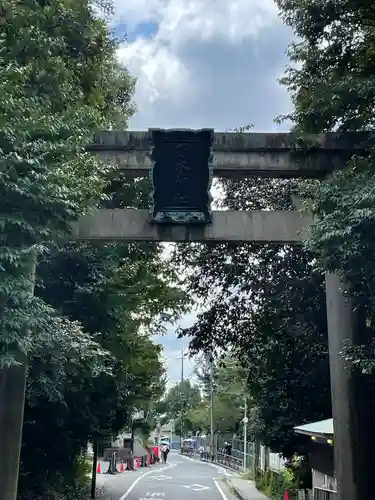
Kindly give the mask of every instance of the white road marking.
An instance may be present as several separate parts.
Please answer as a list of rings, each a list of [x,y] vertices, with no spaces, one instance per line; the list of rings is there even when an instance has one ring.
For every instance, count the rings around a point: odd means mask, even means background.
[[[192,484],[194,485],[188,485],[182,486],[189,489],[192,489],[194,491],[202,491],[208,489],[210,489],[210,487],[197,484]]]
[[[162,481],[170,479],[172,479],[172,477],[163,475],[159,475],[161,476],[153,476],[150,478],[158,481]]]
[[[228,498],[224,492],[223,491],[221,487],[218,483],[217,480],[214,479],[213,481],[223,500],[228,500]]]
[[[232,473],[221,467],[216,464],[210,462],[202,461],[197,460],[183,455],[181,455],[181,457],[187,460],[189,460],[199,464],[203,464],[208,465],[216,469],[217,471],[218,472],[223,474],[227,476],[232,476]]]
[[[217,468],[217,472],[218,472],[227,476],[232,476],[232,473],[229,472],[225,469],[224,468],[215,466]],[[213,464],[209,464],[213,466],[215,465]]]
[[[135,479],[135,480],[126,491],[118,500],[125,500],[129,495],[141,479],[148,475],[156,472],[155,470],[151,470],[147,472],[146,472],[140,476]],[[174,465],[172,464],[158,470],[158,472],[161,472],[169,469],[174,467]]]

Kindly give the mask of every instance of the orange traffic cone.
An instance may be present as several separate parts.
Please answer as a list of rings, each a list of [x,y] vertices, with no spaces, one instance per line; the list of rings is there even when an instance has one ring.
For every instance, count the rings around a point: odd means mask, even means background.
[[[100,461],[97,466],[97,468],[96,473],[100,474],[101,472],[101,466]]]
[[[125,471],[124,464],[125,463],[121,462],[120,467],[120,472],[124,472]]]

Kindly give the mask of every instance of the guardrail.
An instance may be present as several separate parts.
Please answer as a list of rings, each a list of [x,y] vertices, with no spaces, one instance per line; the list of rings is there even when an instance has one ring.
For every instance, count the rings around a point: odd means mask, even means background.
[[[233,456],[218,452],[210,457],[208,453],[204,452],[201,456],[201,461],[209,461],[223,466],[235,471],[243,471],[243,460]]]
[[[225,453],[216,453],[215,460],[216,458],[215,462],[221,465],[223,465],[233,470],[239,471],[243,471],[243,460],[233,456],[224,454]]]

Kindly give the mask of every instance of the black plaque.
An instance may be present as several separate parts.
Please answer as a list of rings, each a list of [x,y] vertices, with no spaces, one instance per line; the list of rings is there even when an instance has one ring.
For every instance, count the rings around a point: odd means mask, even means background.
[[[159,224],[206,224],[211,222],[211,198],[210,191],[212,179],[212,145],[214,134],[212,129],[192,130],[173,130],[151,129],[151,135],[153,147],[151,155],[153,165],[151,171],[153,190],[151,198],[151,222]]]

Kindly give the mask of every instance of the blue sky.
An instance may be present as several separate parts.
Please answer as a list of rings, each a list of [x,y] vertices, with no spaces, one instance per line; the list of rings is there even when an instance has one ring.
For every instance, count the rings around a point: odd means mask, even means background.
[[[255,131],[279,131],[288,129],[286,123],[280,128],[273,123],[274,116],[291,110],[291,103],[285,89],[279,85],[278,80],[283,74],[287,61],[285,51],[292,38],[291,32],[279,21],[277,8],[272,0],[158,0],[115,0],[115,16],[111,23],[118,37],[127,33],[127,40],[119,49],[118,57],[138,79],[135,98],[139,110],[130,123],[130,128],[144,130],[150,127],[193,128],[209,127],[221,131],[253,123]],[[177,340],[172,327],[167,335],[161,339],[168,362],[168,371],[171,383],[178,381],[180,376],[180,361],[176,358],[188,340]],[[194,320],[194,316],[190,315],[180,320],[185,327]],[[192,364],[187,361],[185,369],[187,376],[191,372]]]
[[[169,387],[175,384],[181,380],[181,360],[182,350],[184,353],[183,367],[184,373],[184,378],[189,378],[193,383],[195,378],[194,375],[195,361],[189,357],[188,346],[189,342],[189,338],[178,339],[175,333],[178,326],[179,327],[184,328],[193,324],[196,316],[193,312],[185,316],[175,325],[170,325],[167,331],[167,335],[154,337],[155,342],[163,345],[165,366],[166,366],[168,377],[168,385]]]

